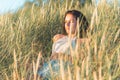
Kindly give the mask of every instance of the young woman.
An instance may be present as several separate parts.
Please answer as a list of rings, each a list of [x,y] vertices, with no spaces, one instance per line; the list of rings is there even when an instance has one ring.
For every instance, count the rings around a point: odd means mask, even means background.
[[[51,75],[51,71],[52,69],[52,71],[54,75],[54,76],[58,74],[56,73],[59,73],[60,66],[59,63],[58,55],[60,54],[64,54],[71,55],[71,47],[74,50],[76,48],[76,44],[84,42],[86,37],[87,37],[86,35],[88,27],[88,22],[86,18],[80,11],[76,10],[68,10],[65,14],[63,26],[63,34],[56,34],[53,38],[53,45],[52,50],[51,61],[48,63],[44,63],[42,67],[38,70],[38,75],[41,77],[45,78],[49,78],[53,75]],[[65,62],[63,63],[64,69],[66,65],[71,64],[71,61],[69,64],[69,60],[68,62]],[[51,69],[50,69],[49,65],[51,65]]]
[[[74,10],[70,10],[65,13],[63,28],[63,34],[56,34],[53,38],[53,43],[54,41],[52,51],[52,56],[53,56],[58,53],[65,53],[70,54],[70,52],[68,52],[71,45],[73,49],[77,46],[76,45],[77,41],[78,43],[83,42],[85,41],[88,27],[88,22],[86,18],[80,11]],[[70,44],[69,42],[70,40]]]

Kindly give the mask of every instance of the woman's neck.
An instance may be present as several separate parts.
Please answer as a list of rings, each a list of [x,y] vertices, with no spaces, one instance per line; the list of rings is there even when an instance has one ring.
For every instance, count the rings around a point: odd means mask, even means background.
[[[68,37],[71,38],[75,38],[76,36],[76,34],[69,34]]]

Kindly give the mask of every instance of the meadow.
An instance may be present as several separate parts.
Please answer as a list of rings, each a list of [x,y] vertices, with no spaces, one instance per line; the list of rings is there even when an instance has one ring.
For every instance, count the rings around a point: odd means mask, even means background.
[[[42,61],[49,61],[49,58],[51,54],[52,44],[52,39],[54,35],[58,33],[62,33],[62,25],[64,13],[68,10],[72,9],[76,9],[82,12],[87,18],[89,22],[90,28],[88,32],[88,34],[89,42],[86,42],[85,45],[81,45],[79,51],[75,51],[71,52],[75,55],[73,59],[73,67],[68,67],[68,71],[67,73],[61,68],[60,74],[58,76],[54,76],[50,79],[53,80],[105,80],[119,80],[120,78],[120,9],[117,5],[117,3],[112,4],[114,5],[107,4],[104,2],[96,6],[93,4],[89,4],[87,3],[83,6],[72,0],[71,1],[65,0],[64,3],[59,2],[60,0],[53,2],[53,0],[49,0],[51,1],[47,4],[40,5],[38,6],[34,4],[30,5],[26,5],[24,8],[13,14],[10,13],[3,15],[0,16],[0,80],[41,80],[37,75],[37,71],[39,66],[44,62]],[[79,55],[82,54],[78,59],[77,55]],[[80,53],[84,51],[84,54]]]

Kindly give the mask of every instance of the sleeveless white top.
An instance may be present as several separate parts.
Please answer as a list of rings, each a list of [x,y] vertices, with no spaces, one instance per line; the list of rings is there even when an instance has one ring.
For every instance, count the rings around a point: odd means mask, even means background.
[[[52,50],[52,55],[56,53],[61,53],[70,54],[70,47],[72,47],[72,49],[75,49],[76,43],[76,37],[71,39],[72,38],[70,38],[67,36],[61,38],[60,39],[53,43]]]

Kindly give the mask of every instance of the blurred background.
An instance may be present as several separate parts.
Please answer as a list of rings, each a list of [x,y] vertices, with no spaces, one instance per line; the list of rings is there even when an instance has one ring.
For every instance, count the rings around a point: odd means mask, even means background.
[[[13,13],[19,10],[18,9],[20,9],[23,8],[26,4],[31,4],[33,3],[37,5],[44,4],[50,1],[49,0],[42,0],[42,1],[41,0],[0,0],[0,16],[2,14],[8,13],[8,12]],[[102,0],[77,0],[81,5],[83,5],[88,2],[91,3],[97,6],[99,4],[100,1],[102,1]],[[120,0],[106,0],[107,3],[111,4],[114,3],[114,1],[118,2],[120,6]],[[61,2],[64,2],[65,0],[61,0]],[[56,1],[58,1],[56,0]],[[104,0],[103,1],[104,1]],[[41,3],[42,2],[42,3]]]
[[[74,66],[69,69],[69,74],[71,74],[71,76],[69,76],[65,73],[61,72],[63,73],[58,77],[54,77],[51,79],[58,80],[80,80],[78,79],[85,80],[120,80],[120,0],[0,0],[0,80],[39,80],[41,79],[36,79],[37,66],[42,66],[44,60],[45,62],[50,60],[51,51],[53,42],[52,39],[55,34],[62,33],[63,18],[66,11],[71,9],[75,9],[81,11],[86,17],[90,25],[90,31],[88,31],[88,36],[90,40],[89,44],[80,46],[80,51],[84,52],[83,57],[82,57],[78,59],[78,56],[74,58],[73,62]],[[78,53],[82,53],[78,51],[73,52]],[[60,76],[66,74],[64,77],[60,77]],[[69,78],[73,77],[73,79]],[[34,79],[33,77],[34,74]]]

